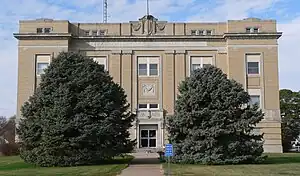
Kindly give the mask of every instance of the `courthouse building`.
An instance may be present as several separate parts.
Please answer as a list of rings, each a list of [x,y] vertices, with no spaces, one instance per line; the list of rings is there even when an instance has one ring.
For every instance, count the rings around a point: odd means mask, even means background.
[[[275,20],[263,20],[255,18],[250,18],[239,20],[229,20],[225,22],[207,23],[176,23],[159,20],[151,15],[147,15],[137,20],[124,23],[72,23],[66,20],[39,19],[35,20],[22,20],[19,24],[19,32],[13,35],[18,39],[18,75],[17,118],[21,119],[20,107],[34,92],[40,81],[40,76],[53,59],[62,51],[79,51],[84,55],[93,59],[103,65],[116,82],[120,84],[126,91],[132,112],[137,113],[137,119],[130,131],[132,139],[137,139],[137,148],[156,149],[162,148],[167,140],[165,124],[165,119],[174,113],[174,106],[178,92],[177,88],[179,83],[190,75],[191,71],[209,64],[218,67],[231,78],[241,83],[251,96],[251,102],[259,104],[265,114],[264,119],[258,124],[256,132],[264,133],[264,146],[265,152],[282,152],[279,100],[278,65],[278,45],[277,40],[283,33],[277,32]]]

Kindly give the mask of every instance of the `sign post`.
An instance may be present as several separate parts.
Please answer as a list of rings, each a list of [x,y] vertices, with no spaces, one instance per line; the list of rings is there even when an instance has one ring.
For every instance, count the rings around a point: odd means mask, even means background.
[[[165,151],[165,157],[168,157],[168,176],[170,176],[171,172],[170,174],[170,157],[174,156],[173,155],[173,145],[171,144],[166,144]]]

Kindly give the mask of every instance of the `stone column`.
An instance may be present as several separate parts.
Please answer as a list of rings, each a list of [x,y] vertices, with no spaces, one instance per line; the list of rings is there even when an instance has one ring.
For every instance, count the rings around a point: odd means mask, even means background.
[[[121,50],[115,50],[117,51],[112,51],[112,55],[107,59],[109,60],[108,63],[109,64],[108,67],[109,69],[108,70],[110,74],[113,78],[113,79],[116,83],[121,84],[121,54]]]
[[[163,58],[163,66],[162,64],[163,72],[163,77],[161,82],[163,85],[163,109],[167,111],[167,114],[173,114],[174,110],[175,92],[176,87],[175,84],[175,68],[174,70],[175,62],[174,60],[175,56],[175,51],[173,50],[169,51],[167,51],[166,50],[165,55]]]
[[[186,51],[184,50],[176,50],[175,55],[175,99],[177,99],[178,89],[179,84],[185,79],[186,75]]]

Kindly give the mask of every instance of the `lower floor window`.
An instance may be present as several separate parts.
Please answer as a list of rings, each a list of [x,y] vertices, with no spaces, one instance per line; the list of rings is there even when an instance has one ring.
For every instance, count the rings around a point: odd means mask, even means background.
[[[260,106],[260,96],[258,95],[250,95],[250,106],[255,106],[253,105],[257,104],[259,108]]]

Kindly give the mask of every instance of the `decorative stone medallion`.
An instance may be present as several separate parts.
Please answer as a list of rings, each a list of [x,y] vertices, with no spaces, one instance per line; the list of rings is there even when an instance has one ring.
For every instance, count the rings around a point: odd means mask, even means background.
[[[155,84],[151,84],[146,83],[142,84],[142,95],[145,96],[155,96],[156,91],[155,88],[156,90]]]

